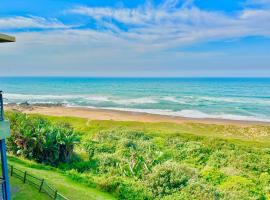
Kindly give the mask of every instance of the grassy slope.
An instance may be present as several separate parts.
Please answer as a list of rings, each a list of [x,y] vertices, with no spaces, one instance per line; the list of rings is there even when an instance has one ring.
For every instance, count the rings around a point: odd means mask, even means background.
[[[72,117],[65,116],[63,117],[42,115],[34,114],[30,115],[36,116],[40,116],[45,117],[56,123],[58,122],[67,123],[71,124],[74,128],[82,134],[82,140],[87,139],[90,134],[102,131],[113,131],[122,130],[132,131],[130,130],[142,131],[148,134],[159,137],[167,137],[181,135],[185,137],[193,137],[218,138],[225,139],[231,142],[241,144],[254,146],[259,147],[269,147],[270,143],[270,126],[264,125],[251,125],[243,127],[244,126],[231,125],[211,124],[197,123],[188,122],[180,124],[165,122],[153,123],[147,122],[123,121],[101,120],[89,120],[84,118]]]
[[[160,137],[168,137],[178,135],[189,137],[197,136],[201,137],[212,138],[220,138],[228,140],[231,142],[235,143],[260,147],[268,147],[270,144],[270,126],[252,125],[245,127],[234,125],[217,125],[213,124],[191,123],[187,123],[179,124],[163,122],[161,123],[152,123],[115,121],[105,120],[97,120],[91,121],[86,119],[74,117],[60,117],[48,116],[46,117],[55,122],[66,122],[72,124],[74,128],[78,131],[82,133],[83,140],[93,133],[100,131],[113,130],[133,130],[142,131],[148,134]]]
[[[12,177],[11,177],[10,181],[12,196],[12,200],[24,200],[35,199],[44,200],[48,200],[48,197],[44,194],[38,192],[38,190],[27,184],[22,184],[22,181],[16,178]]]
[[[83,185],[73,181],[53,168],[49,167],[45,167],[41,165],[25,160],[9,156],[9,164],[17,168],[22,170],[27,171],[36,176],[44,178],[50,185],[55,187],[62,194],[67,197],[71,199],[90,200],[108,200],[115,199],[111,195],[101,192],[96,189],[87,187]],[[45,199],[49,199],[44,195],[38,193],[37,189],[27,184],[23,184],[22,181],[12,177],[11,180],[11,186],[17,190],[18,190],[12,198],[17,200],[32,199],[38,199],[42,200]]]

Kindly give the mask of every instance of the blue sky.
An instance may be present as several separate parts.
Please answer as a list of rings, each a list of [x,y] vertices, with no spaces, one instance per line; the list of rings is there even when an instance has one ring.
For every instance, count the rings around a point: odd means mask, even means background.
[[[181,76],[231,76],[235,77],[244,76],[270,76],[270,0],[165,0],[161,1],[126,0],[122,1],[104,0],[45,0],[41,1],[31,0],[1,0],[0,9],[0,32],[15,35],[18,41],[13,44],[1,44],[0,53],[0,76],[142,76],[147,77],[156,76],[172,77]]]

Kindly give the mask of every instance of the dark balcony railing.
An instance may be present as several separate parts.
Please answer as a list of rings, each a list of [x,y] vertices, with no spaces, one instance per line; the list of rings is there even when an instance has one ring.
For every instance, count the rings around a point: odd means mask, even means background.
[[[0,136],[4,136],[2,137],[0,137],[0,143],[1,165],[2,177],[0,180],[1,189],[0,194],[0,200],[10,200],[10,190],[8,173],[7,158],[6,151],[6,147],[5,140],[6,136],[5,134],[9,133],[9,126],[7,130],[5,127],[1,127],[6,125],[6,123],[3,123],[4,119],[4,115],[3,100],[2,91],[0,91],[0,126]]]
[[[3,121],[4,119],[4,114],[3,103],[3,99],[2,92],[0,89],[0,121]]]
[[[3,194],[4,188],[4,182],[6,182],[2,179],[4,178],[0,178],[0,200],[1,200],[5,199],[3,197],[4,192]]]

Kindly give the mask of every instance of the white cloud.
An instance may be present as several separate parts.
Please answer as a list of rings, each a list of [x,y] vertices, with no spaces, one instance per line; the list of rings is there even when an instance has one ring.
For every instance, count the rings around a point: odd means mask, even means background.
[[[49,36],[53,40],[55,40],[54,45],[69,43],[82,40],[87,44],[93,46],[108,46],[116,43],[123,45],[122,48],[130,48],[137,52],[156,51],[178,47],[199,42],[203,42],[235,39],[248,36],[261,36],[270,37],[270,9],[245,9],[234,14],[228,14],[220,12],[202,10],[194,6],[192,0],[167,0],[159,5],[155,6],[149,3],[135,8],[89,7],[76,7],[66,12],[66,14],[72,13],[85,16],[95,20],[99,28],[90,27],[78,29],[74,26],[69,26],[56,19],[48,19],[40,17],[18,17],[0,18],[0,30],[10,30],[40,28],[46,30],[46,41],[43,41],[45,37],[35,39],[35,43],[43,43],[45,46]],[[27,42],[30,38],[24,40]],[[268,0],[260,0],[265,2]],[[24,35],[32,35],[28,33]]]
[[[202,10],[194,6],[192,0],[188,1],[167,0],[164,4],[156,6],[148,4],[136,8],[80,7],[76,7],[68,11],[66,15],[70,13],[84,16],[90,23],[94,20],[98,27],[87,24],[84,28],[71,27],[56,19],[49,19],[37,17],[19,17],[0,18],[0,30],[6,30],[15,35],[18,41],[14,44],[3,44],[0,49],[0,66],[14,66],[14,70],[23,64],[26,68],[39,72],[36,66],[47,67],[50,71],[65,69],[78,73],[84,74],[84,71],[101,70],[109,72],[111,67],[115,73],[124,71],[127,67],[134,68],[134,71],[155,70],[155,67],[169,66],[167,70],[177,70],[177,67],[198,69],[202,66],[229,66],[230,62],[234,64],[241,61],[242,65],[251,67],[256,60],[258,66],[269,66],[269,61],[265,59],[253,59],[252,55],[234,57],[222,52],[179,52],[179,47],[202,42],[226,40],[232,40],[248,36],[261,36],[270,37],[270,11],[266,8],[255,9],[247,8],[233,14],[228,14],[220,12]],[[16,31],[18,29],[27,29],[39,28],[44,30]]]
[[[175,0],[168,0],[156,7],[148,3],[133,9],[127,8],[89,7],[76,7],[66,12],[85,16],[95,20],[99,28],[87,27],[89,28],[79,29],[67,25],[56,19],[49,19],[38,17],[20,17],[0,18],[0,29],[6,30],[36,28],[46,29],[41,32],[36,32],[32,31],[17,33],[17,49],[27,48],[30,45],[39,45],[45,47],[67,48],[79,46],[94,50],[103,48],[104,50],[107,48],[125,52],[128,51],[132,53],[159,52],[167,49],[171,49],[199,42],[203,42],[235,39],[248,36],[270,36],[270,12],[266,9],[244,9],[232,15],[219,12],[202,10],[194,6],[192,0],[183,1]]]
[[[233,15],[214,11],[205,11],[193,6],[189,7],[174,7],[179,1],[169,0],[160,6],[154,7],[148,5],[132,9],[126,8],[88,7],[77,7],[68,11],[74,14],[84,15],[97,21],[100,26],[107,30],[107,33],[132,42],[141,43],[144,48],[151,48],[151,44],[156,50],[156,47],[167,48],[184,45],[195,42],[202,41],[214,41],[218,40],[239,38],[249,36],[261,36],[270,37],[270,10],[256,9],[245,9]],[[120,26],[111,20],[114,20],[122,24],[127,27],[127,30],[122,30]]]
[[[14,17],[8,17],[0,18],[0,30],[18,29],[22,29],[27,28],[27,29],[31,28],[50,29],[69,28],[70,26],[64,24],[56,19],[48,19],[41,17],[34,16],[24,17],[20,16],[16,16]]]

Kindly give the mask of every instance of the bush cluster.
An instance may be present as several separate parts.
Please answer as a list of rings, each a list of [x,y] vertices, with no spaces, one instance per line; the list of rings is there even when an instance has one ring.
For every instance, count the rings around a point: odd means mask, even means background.
[[[7,116],[11,123],[11,136],[8,140],[7,146],[10,152],[16,155],[21,155],[27,158],[36,160],[37,162],[49,164],[56,165],[62,162],[70,162],[72,158],[75,143],[76,144],[80,142],[79,138],[72,128],[67,124],[53,124],[48,120],[44,118],[36,116],[29,116],[25,114],[19,113],[13,113]]]
[[[91,135],[91,139],[85,142],[84,146],[89,156],[89,160],[98,164],[95,167],[95,174],[90,169],[83,172],[89,174],[93,177],[103,177],[106,181],[102,183],[102,188],[108,191],[116,193],[119,195],[120,187],[124,182],[132,180],[134,184],[125,184],[125,187],[129,187],[126,193],[121,192],[121,199],[136,199],[128,196],[133,193],[144,194],[143,199],[235,199],[265,199],[269,198],[270,156],[270,152],[263,148],[256,148],[216,138],[209,139],[202,137],[186,137],[181,135],[170,137],[160,137],[150,136],[146,133],[138,131],[102,131]],[[138,192],[138,187],[135,183],[139,183],[142,187],[140,192]],[[114,177],[114,181],[110,182],[106,177]],[[109,190],[105,189],[108,185]]]

